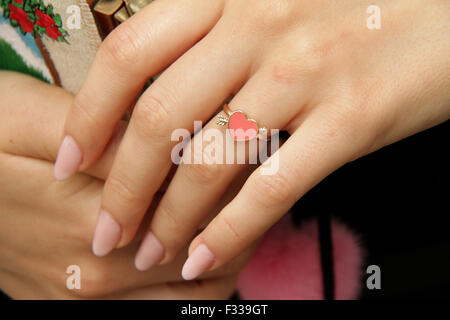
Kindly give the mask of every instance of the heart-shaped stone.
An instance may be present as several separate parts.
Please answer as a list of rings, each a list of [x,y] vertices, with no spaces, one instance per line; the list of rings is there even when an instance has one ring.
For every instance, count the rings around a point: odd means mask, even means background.
[[[248,141],[256,137],[258,133],[258,126],[255,120],[252,119],[248,119],[244,113],[240,111],[236,111],[231,114],[229,118],[228,127],[232,136],[234,140],[239,141]]]

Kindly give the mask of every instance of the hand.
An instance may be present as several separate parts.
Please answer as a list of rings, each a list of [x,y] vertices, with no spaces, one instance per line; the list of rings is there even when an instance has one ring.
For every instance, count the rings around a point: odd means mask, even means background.
[[[94,256],[91,250],[92,234],[86,231],[93,230],[97,217],[95,213],[98,208],[105,178],[109,172],[116,149],[125,129],[125,123],[121,123],[106,151],[95,165],[85,173],[80,173],[65,182],[55,182],[52,175],[53,165],[63,128],[63,120],[74,97],[65,91],[29,77],[11,72],[0,72],[0,143],[0,287],[14,299],[71,299],[75,298],[154,299],[226,299],[232,294],[237,273],[244,265],[249,256],[250,251],[218,272],[212,272],[197,283],[187,283],[181,279],[180,272],[183,261],[182,257],[172,264],[143,273],[136,270],[132,264],[140,236],[132,244],[103,259]],[[74,264],[81,267],[81,290],[70,290],[66,288],[67,267]]]
[[[135,101],[146,79],[169,67],[138,99],[128,128],[105,185],[102,197],[102,219],[98,222],[94,248],[97,254],[104,255],[116,247],[121,248],[132,240],[155,194],[171,167],[170,153],[176,142],[170,141],[171,132],[178,128],[186,128],[193,134],[193,120],[209,121],[202,130],[217,128],[216,118],[211,119],[222,102],[232,95],[231,110],[241,109],[267,127],[287,130],[292,135],[278,152],[279,170],[275,175],[262,175],[260,168],[251,175],[239,193],[190,244],[190,256],[184,267],[183,277],[193,279],[206,270],[214,270],[232,259],[276,222],[299,198],[330,173],[346,163],[408,136],[449,119],[450,44],[448,40],[450,12],[449,1],[380,1],[382,24],[381,30],[369,30],[366,26],[368,2],[354,1],[221,0],[213,1],[189,0],[180,1],[158,0],[113,31],[101,47],[87,79],[69,112],[55,172],[57,178],[64,179],[78,170],[86,170],[98,160],[109,140],[116,124]],[[241,169],[242,165],[200,165],[180,165],[157,209],[137,258],[152,251],[152,258],[136,265],[142,270],[156,263],[169,263],[194,234],[199,224]],[[191,145],[200,139],[196,134]]]

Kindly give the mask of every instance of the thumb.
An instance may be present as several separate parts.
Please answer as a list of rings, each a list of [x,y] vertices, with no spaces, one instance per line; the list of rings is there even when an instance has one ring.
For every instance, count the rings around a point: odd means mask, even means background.
[[[72,103],[74,96],[63,89],[43,82],[32,77],[17,73],[5,71],[0,71],[0,115],[0,152],[8,153],[24,157],[29,157],[48,161],[54,163],[62,136],[64,123],[68,109]],[[111,167],[114,156],[126,126],[126,122],[121,122],[101,158],[87,173],[97,178],[105,179]]]

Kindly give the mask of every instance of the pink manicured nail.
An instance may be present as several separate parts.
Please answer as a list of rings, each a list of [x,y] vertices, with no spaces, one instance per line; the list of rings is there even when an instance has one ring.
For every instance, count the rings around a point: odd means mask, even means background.
[[[56,180],[64,180],[76,173],[80,166],[82,161],[82,154],[78,146],[75,141],[72,137],[68,135],[64,138],[59,150],[55,164],[54,169],[54,176]]]
[[[115,248],[119,239],[121,231],[120,227],[118,224],[108,212],[104,210],[102,210],[99,218],[97,224],[94,236],[93,245],[93,253],[98,256],[105,256]]]
[[[182,271],[182,277],[186,280],[193,280],[205,271],[211,267],[214,263],[215,258],[214,254],[210,251],[206,245],[200,244],[192,253],[187,260],[184,265]]]
[[[145,271],[160,261],[161,261],[164,256],[164,249],[159,241],[150,231],[145,237],[135,258],[135,267],[141,271]]]

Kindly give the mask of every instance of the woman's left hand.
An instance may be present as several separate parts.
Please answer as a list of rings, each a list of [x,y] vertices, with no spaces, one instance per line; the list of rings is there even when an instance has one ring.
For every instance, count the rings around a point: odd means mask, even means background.
[[[251,175],[240,192],[190,244],[190,256],[184,267],[183,277],[193,279],[206,270],[218,268],[238,254],[271,226],[305,193],[330,173],[346,163],[394,142],[449,119],[450,89],[450,5],[448,1],[411,0],[379,1],[381,29],[370,30],[366,24],[370,2],[362,1],[214,0],[157,0],[112,32],[101,47],[87,79],[77,96],[67,118],[64,139],[56,166],[56,178],[63,179],[94,164],[106,146],[116,124],[136,99],[146,79],[169,67],[138,100],[129,126],[105,185],[102,200],[102,215],[109,224],[99,223],[94,248],[100,256],[132,240],[152,199],[171,167],[171,150],[178,141],[170,141],[174,129],[186,128],[193,134],[195,120],[208,122],[203,129],[220,128],[212,117],[220,105],[233,93],[230,110],[242,109],[249,116],[268,128],[286,130],[292,135],[272,159],[280,162],[274,175],[262,175],[261,167]],[[146,264],[169,262],[193,235],[199,224],[243,167],[243,165],[182,164],[178,169],[151,222],[148,241],[144,241],[139,253],[156,252],[163,258]],[[109,229],[121,230],[107,244],[104,240]],[[202,137],[196,134],[191,146]]]
[[[139,272],[132,264],[143,232],[138,235],[130,245],[102,258],[94,256],[91,248],[92,234],[86,231],[94,229],[97,218],[96,211],[99,205],[105,178],[108,174],[120,140],[126,126],[125,121],[120,123],[111,142],[97,163],[86,172],[81,172],[64,182],[58,182],[53,179],[53,166],[67,111],[73,100],[73,95],[62,89],[18,73],[0,71],[0,161],[0,288],[14,299],[194,299],[228,299],[233,292],[238,272],[243,268],[251,255],[251,249],[223,268],[204,274],[196,282],[186,282],[181,278],[180,271],[187,253],[187,248],[170,264],[154,268],[145,272]],[[74,272],[77,267],[80,287],[67,286],[68,280],[76,278],[65,272]],[[236,194],[239,184],[235,189],[231,188],[229,196]],[[147,217],[151,217],[155,207],[147,212]],[[140,230],[145,231],[145,222]],[[162,192],[158,192],[157,198],[161,197]]]

